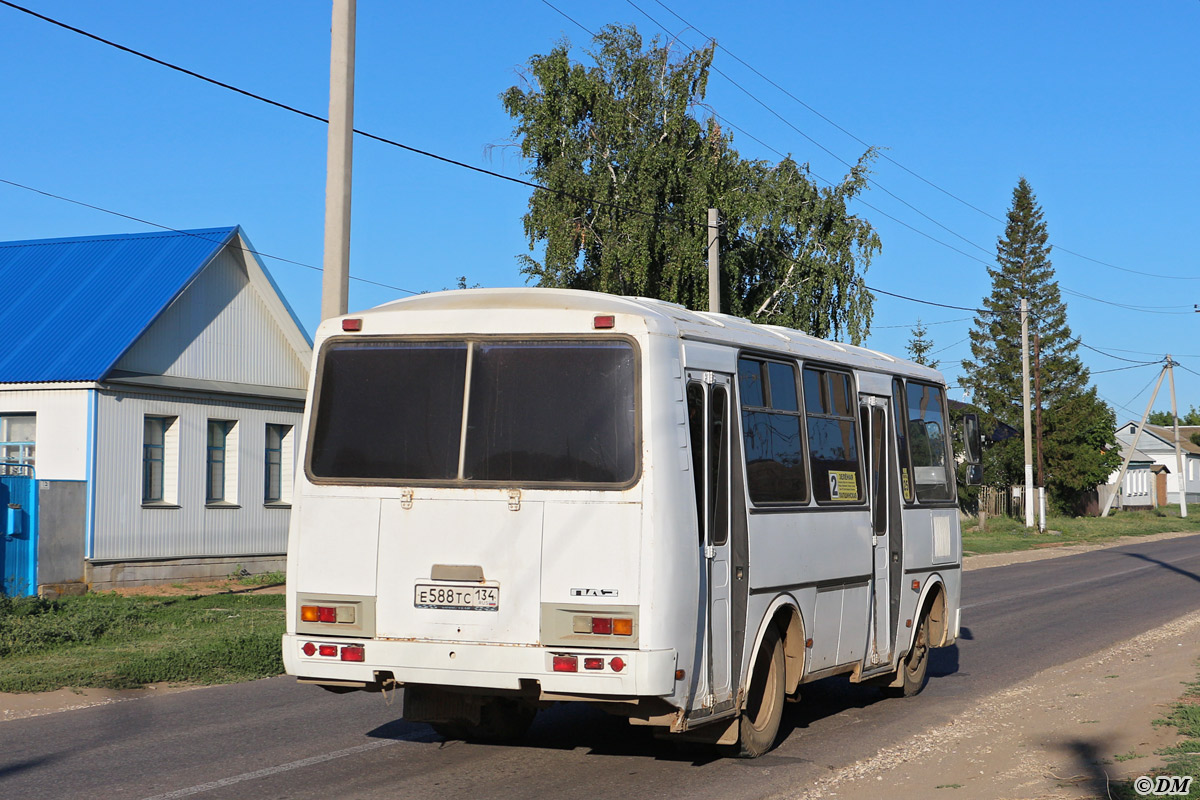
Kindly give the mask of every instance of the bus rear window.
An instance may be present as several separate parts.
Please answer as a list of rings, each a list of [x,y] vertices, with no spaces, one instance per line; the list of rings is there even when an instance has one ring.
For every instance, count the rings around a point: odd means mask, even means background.
[[[336,343],[326,348],[314,417],[310,469],[315,478],[357,480],[514,483],[625,484],[637,475],[638,448],[635,391],[635,356],[632,344],[624,340],[562,341],[557,340],[507,341],[486,340],[474,342],[376,342],[360,352],[359,343]],[[371,383],[389,386],[382,399],[367,396]]]

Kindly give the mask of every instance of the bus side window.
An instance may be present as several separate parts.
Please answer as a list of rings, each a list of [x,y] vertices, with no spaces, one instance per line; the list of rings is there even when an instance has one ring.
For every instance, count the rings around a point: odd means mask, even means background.
[[[728,395],[725,386],[714,387],[711,397],[712,405],[712,422],[710,430],[709,473],[712,477],[709,482],[713,496],[711,501],[712,513],[710,517],[712,529],[711,541],[712,545],[723,545],[728,539],[728,481],[729,457],[727,416],[728,412]]]
[[[913,492],[912,477],[907,430],[907,414],[902,381],[893,378],[893,416],[896,421],[895,428],[900,476],[900,485],[904,501],[908,503],[916,502]]]
[[[700,383],[690,382],[687,386],[687,402],[693,478],[694,482],[699,539],[702,544],[706,541],[705,477],[704,453],[705,449],[705,425],[704,388]]]
[[[862,503],[866,498],[860,463],[856,416],[850,404],[854,395],[849,374],[815,367],[804,367],[804,400],[814,496],[819,503]]]

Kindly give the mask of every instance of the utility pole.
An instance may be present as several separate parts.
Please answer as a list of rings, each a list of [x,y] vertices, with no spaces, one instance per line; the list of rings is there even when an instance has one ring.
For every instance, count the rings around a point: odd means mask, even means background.
[[[356,0],[333,0],[331,39],[330,95],[327,152],[327,174],[321,316],[322,320],[348,313],[348,297],[351,197]]]
[[[1118,478],[1115,489],[1108,497],[1101,515],[1102,518],[1107,517],[1117,493],[1122,490],[1123,482],[1128,466],[1137,447],[1138,442],[1156,398],[1167,369],[1165,365],[1158,376],[1158,380],[1148,402],[1142,418],[1136,429],[1134,436],[1120,470],[1118,474]]]
[[[1036,421],[1037,474],[1036,481],[1038,489],[1038,528],[1040,532],[1045,532],[1046,526],[1045,483],[1043,448],[1042,405],[1040,371],[1040,332],[1034,332],[1034,382]]]
[[[707,258],[708,270],[709,311],[713,313],[720,313],[720,286],[719,277],[720,273],[719,256],[719,213],[717,209],[709,208],[707,220],[708,242]]]
[[[1029,361],[1028,298],[1022,298],[1020,308],[1021,330],[1022,341],[1021,345],[1022,357],[1022,393],[1024,436],[1024,468],[1025,480],[1023,497],[1025,510],[1025,528],[1034,528],[1032,443],[1030,393],[1030,365]]]
[[[1168,376],[1171,399],[1171,409],[1174,426],[1174,443],[1177,461],[1178,475],[1177,484],[1180,494],[1180,512],[1182,519],[1187,517],[1186,491],[1187,481],[1181,450],[1179,423],[1177,412],[1175,388],[1173,377],[1173,361],[1169,353],[1166,358],[1166,371]]]

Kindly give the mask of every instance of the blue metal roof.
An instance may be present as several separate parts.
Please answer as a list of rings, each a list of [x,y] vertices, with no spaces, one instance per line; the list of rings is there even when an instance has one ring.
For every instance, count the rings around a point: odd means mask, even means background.
[[[239,230],[237,226],[183,231],[0,242],[0,311],[6,324],[0,324],[0,383],[23,382],[100,381],[126,351]]]

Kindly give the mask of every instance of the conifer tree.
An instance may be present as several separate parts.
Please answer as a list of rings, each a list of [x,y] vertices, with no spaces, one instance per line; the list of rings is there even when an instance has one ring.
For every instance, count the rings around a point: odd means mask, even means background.
[[[935,344],[928,336],[928,330],[919,317],[910,332],[912,336],[906,345],[906,349],[912,360],[916,363],[935,369],[939,367],[940,361],[931,359],[929,354]]]
[[[1069,508],[1080,494],[1104,480],[1120,459],[1114,446],[1115,415],[1089,384],[1089,373],[1077,354],[1078,344],[1067,323],[1066,311],[1049,257],[1051,249],[1043,213],[1028,182],[1022,177],[1014,190],[1004,234],[997,242],[997,267],[987,269],[993,281],[992,293],[982,301],[983,313],[977,314],[970,334],[971,358],[963,361],[962,385],[971,391],[973,402],[1016,430],[1023,430],[1020,301],[1028,298],[1030,339],[1040,333],[1041,404],[1043,411],[1043,481],[1059,508]],[[985,464],[985,480],[1000,486],[1022,482],[1024,465],[1022,437],[1014,437],[991,446]]]

